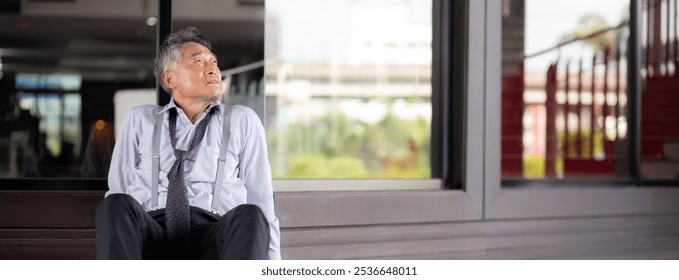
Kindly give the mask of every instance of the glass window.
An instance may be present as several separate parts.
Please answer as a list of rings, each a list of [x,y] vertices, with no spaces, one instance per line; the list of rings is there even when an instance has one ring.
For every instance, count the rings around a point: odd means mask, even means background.
[[[267,0],[265,49],[266,65],[266,126],[271,164],[275,178],[430,178],[430,130],[432,115],[431,95],[432,47],[432,1],[400,0],[395,1],[375,0],[358,1],[352,0],[323,1],[307,0]]]
[[[119,106],[112,102],[116,93],[124,90],[156,87],[153,72],[153,61],[155,54],[157,1],[122,0],[118,1],[93,0],[89,1],[21,1],[11,9],[2,9],[0,17],[0,124],[0,178],[55,178],[106,177],[114,141],[113,126],[122,120],[113,113]]]
[[[641,29],[642,62],[640,75],[642,79],[641,100],[641,156],[640,177],[645,180],[679,180],[679,114],[676,110],[679,106],[679,76],[676,69],[679,64],[679,44],[678,40],[679,28],[677,23],[679,8],[676,1],[662,0],[643,0],[642,4]]]
[[[629,0],[588,1],[584,0],[554,1],[522,0],[504,0],[502,15],[502,174],[503,178],[604,178],[629,177],[631,145],[628,130],[630,98],[627,89],[627,65]]]

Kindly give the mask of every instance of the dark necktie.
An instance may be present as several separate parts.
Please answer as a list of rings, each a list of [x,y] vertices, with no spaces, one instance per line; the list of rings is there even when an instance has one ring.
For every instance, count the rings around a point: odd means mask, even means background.
[[[189,206],[184,179],[184,168],[183,163],[194,150],[196,146],[200,143],[204,135],[214,109],[214,106],[204,118],[197,126],[195,133],[187,151],[180,150],[176,148],[176,131],[177,113],[176,108],[170,110],[169,121],[169,131],[172,145],[176,159],[167,176],[169,181],[166,210],[166,235],[168,240],[181,243],[182,246],[187,246],[190,229],[190,217]]]

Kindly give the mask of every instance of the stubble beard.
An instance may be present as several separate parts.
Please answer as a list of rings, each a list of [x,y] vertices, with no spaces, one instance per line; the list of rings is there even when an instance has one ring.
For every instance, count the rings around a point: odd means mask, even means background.
[[[215,103],[220,100],[221,94],[215,94],[213,95],[205,96],[204,99],[204,101],[209,102],[211,104]]]

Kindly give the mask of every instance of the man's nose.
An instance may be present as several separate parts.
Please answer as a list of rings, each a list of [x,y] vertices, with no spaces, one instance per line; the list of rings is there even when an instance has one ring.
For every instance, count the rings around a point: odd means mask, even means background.
[[[211,64],[207,66],[207,72],[205,72],[209,75],[220,75],[220,71],[217,65]]]
[[[219,68],[216,67],[216,66],[212,66],[208,68],[207,73],[209,75],[216,75],[220,74]]]

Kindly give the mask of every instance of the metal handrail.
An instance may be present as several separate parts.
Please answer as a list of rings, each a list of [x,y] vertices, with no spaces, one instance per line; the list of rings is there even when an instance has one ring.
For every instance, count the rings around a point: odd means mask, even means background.
[[[229,69],[221,71],[222,78],[223,77],[225,77],[234,75],[246,72],[252,70],[260,68],[264,66],[264,62],[265,61],[261,60],[256,62]]]
[[[584,40],[598,36],[607,32],[619,29],[628,25],[628,21],[624,21],[616,26],[605,28],[583,36],[578,37],[562,42],[561,42],[556,45],[534,53],[529,55],[525,55],[523,59],[526,59],[538,56],[560,48],[566,45],[579,41]]]

